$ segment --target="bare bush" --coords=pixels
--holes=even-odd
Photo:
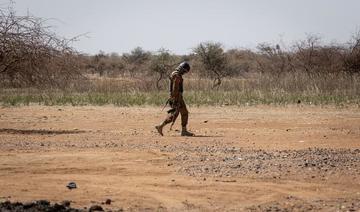
[[[138,73],[143,74],[145,74],[140,72],[144,72],[147,68],[143,69],[143,67],[151,58],[151,53],[142,49],[141,47],[137,47],[134,49],[129,53],[127,53],[123,54],[123,58],[125,62],[127,67],[126,67],[131,77],[133,77]]]
[[[313,35],[309,35],[306,39],[298,42],[294,45],[294,53],[293,55],[294,59],[294,63],[296,70],[305,72],[310,76],[332,73],[338,73],[343,71],[344,66],[343,61],[344,47],[337,45],[330,45],[326,46],[321,44],[321,38],[317,36]]]
[[[206,72],[205,71],[205,76],[208,76],[215,79],[214,80],[213,87],[219,87],[221,84],[221,79],[229,74],[226,72],[230,69],[226,69],[226,67],[228,63],[226,55],[220,43],[206,42],[198,45],[194,50],[194,51],[198,56]]]
[[[246,77],[246,75],[250,73],[250,72],[253,67],[254,62],[253,61],[253,54],[254,53],[249,50],[235,49],[231,49],[226,52],[226,53],[228,60],[227,70],[228,76],[235,77]]]
[[[258,65],[258,70],[262,73],[268,72],[269,73],[273,75],[274,77],[278,78],[282,76],[282,74],[289,72],[293,72],[294,68],[294,65],[292,61],[292,54],[289,52],[282,50],[279,44],[273,45],[264,43],[258,45],[259,55],[255,55],[255,60],[257,61]]]
[[[298,72],[306,73],[309,77],[326,75],[329,74],[338,74],[342,72],[347,68],[344,65],[347,50],[345,46],[337,44],[327,45],[322,45],[320,37],[312,35],[309,35],[305,40],[301,40],[295,43],[289,50],[285,50],[278,45],[265,44],[261,44],[258,46],[259,54],[253,56],[258,64],[258,70],[262,73],[270,73],[274,77],[279,78],[286,74]]]
[[[160,49],[157,54],[153,56],[150,67],[151,71],[156,73],[158,74],[158,78],[156,80],[156,87],[159,91],[161,89],[160,85],[160,81],[164,79],[166,75],[167,76],[168,76],[170,71],[173,69],[176,64],[174,64],[175,58],[171,55],[169,51],[164,49]]]
[[[95,73],[99,74],[99,76],[103,76],[106,69],[106,61],[105,61],[107,57],[104,52],[100,51],[99,53],[94,55],[91,59],[90,64],[89,63],[88,68],[92,69],[92,72]]]
[[[17,16],[11,6],[6,9],[0,9],[0,76],[2,83],[7,83],[13,87],[19,87],[34,86],[39,87],[43,86],[60,87],[65,87],[67,83],[74,79],[78,79],[82,77],[79,71],[80,65],[77,59],[78,55],[76,51],[72,49],[69,45],[72,40],[62,39],[58,37],[54,33],[50,31],[51,27],[46,26],[44,20],[30,15],[24,16]]]
[[[101,77],[105,76],[110,76],[114,77],[118,76],[122,74],[123,75],[125,71],[125,66],[123,61],[121,57],[117,54],[116,53],[106,54],[102,51],[101,51],[93,56],[88,57],[86,66],[89,72],[90,70],[91,74],[97,74]]]
[[[351,40],[349,50],[346,55],[344,61],[345,71],[347,71],[349,73],[355,73],[359,74],[360,72],[360,31],[353,36],[352,42]]]

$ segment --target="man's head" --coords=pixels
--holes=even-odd
[[[180,63],[178,67],[175,69],[178,71],[182,74],[188,73],[190,70],[190,66],[188,62],[184,61],[185,62]]]

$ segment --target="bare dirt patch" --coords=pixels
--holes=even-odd
[[[165,130],[165,137],[157,135],[153,126],[165,117],[159,108],[145,107],[122,108],[109,106],[101,107],[59,107],[29,106],[29,107],[0,108],[0,201],[27,202],[43,199],[60,203],[67,200],[71,202],[72,207],[83,209],[95,205],[101,205],[104,209],[145,210],[169,211],[180,210],[241,210],[245,211],[288,210],[358,211],[360,199],[360,114],[359,108],[305,107],[298,106],[280,107],[211,107],[190,108],[190,129],[198,136],[188,138],[179,136],[179,123],[175,124],[173,132]],[[71,181],[76,182],[78,188],[70,190],[65,186]],[[111,204],[105,204],[106,199],[111,199]]]

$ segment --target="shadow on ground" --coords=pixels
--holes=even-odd
[[[0,133],[15,134],[38,134],[42,135],[46,134],[49,135],[56,134],[54,135],[61,134],[74,134],[83,133],[86,131],[80,130],[53,130],[37,129],[29,130],[21,129],[17,129],[1,128],[0,131]]]

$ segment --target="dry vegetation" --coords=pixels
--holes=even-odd
[[[289,46],[274,44],[260,44],[256,50],[242,49],[225,50],[220,43],[202,42],[188,55],[175,55],[165,49],[149,52],[138,47],[128,53],[122,54],[100,52],[94,56],[81,54],[69,46],[74,39],[64,39],[57,36],[43,19],[31,16],[17,16],[11,6],[3,9],[0,4],[0,106],[40,104],[27,107],[1,107],[0,115],[0,211],[71,211],[70,206],[91,212],[95,205],[108,211],[212,211],[360,211],[360,201],[360,31],[347,44],[324,44],[319,37],[312,35]],[[192,106],[213,105],[235,105],[227,107],[191,107],[191,120],[188,127],[196,135],[192,138],[179,136],[180,120],[171,131],[166,128],[165,136],[160,136],[154,127],[166,115],[157,107],[98,107],[93,105],[135,106],[140,105],[164,105],[168,95],[168,76],[180,62],[186,60],[192,64],[191,72],[185,76],[185,101]],[[67,189],[68,181],[77,183],[77,189]],[[52,205],[47,200],[25,203],[37,199],[46,199],[60,203]],[[258,105],[254,107],[236,107],[236,105]],[[288,105],[285,107],[273,107],[267,105]],[[91,105],[82,107],[71,107],[71,105]],[[49,108],[43,105],[58,105]],[[322,107],[306,106],[316,104]]]
[[[319,37],[312,35],[289,46],[282,46],[278,44],[260,44],[256,50],[240,49],[232,49],[225,51],[220,43],[204,42],[195,47],[190,55],[175,55],[165,49],[154,52],[148,52],[139,47],[128,53],[121,55],[114,53],[108,54],[104,52],[94,55],[79,54],[69,45],[73,40],[63,39],[54,34],[43,19],[31,16],[17,16],[11,6],[0,10],[0,85],[1,89],[0,102],[10,105],[37,103],[48,104],[97,105],[108,104],[123,105],[162,104],[167,95],[168,76],[180,61],[187,60],[192,64],[192,71],[186,78],[186,98],[189,103],[198,105],[207,104],[215,105],[230,104],[236,105],[305,103],[312,104],[359,104],[360,88],[359,76],[360,72],[360,33],[356,34],[347,44],[324,44]]]
[[[37,88],[51,87],[64,88],[72,79],[79,79],[81,75],[78,60],[79,56],[76,51],[69,46],[70,40],[60,38],[50,30],[51,28],[45,25],[45,20],[31,16],[17,16],[12,8],[10,7],[6,9],[0,9],[0,74],[2,86],[9,87],[39,87]]]

